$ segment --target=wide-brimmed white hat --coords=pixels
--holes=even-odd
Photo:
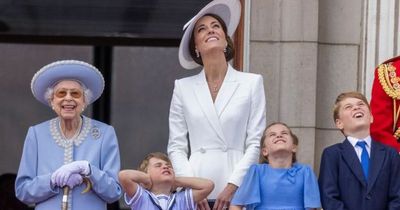
[[[232,36],[240,20],[240,14],[241,6],[239,0],[213,0],[202,9],[188,22],[184,25],[183,30],[185,30],[179,47],[179,60],[182,67],[186,69],[191,69],[195,68],[199,66],[192,58],[190,54],[189,48],[189,44],[191,37],[193,29],[197,21],[206,14],[213,14],[217,15],[222,18],[225,23],[227,27],[227,35]]]
[[[31,90],[35,98],[39,101],[49,106],[49,103],[46,98],[45,94],[48,88],[52,87],[59,82],[63,80],[74,80],[78,81],[91,91],[93,95],[87,105],[91,104],[100,97],[104,89],[105,82],[103,77],[99,70],[95,67],[87,63],[82,61],[72,60],[61,60],[49,64],[41,68],[33,77],[31,83]]]

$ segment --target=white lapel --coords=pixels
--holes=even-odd
[[[218,116],[221,117],[221,113],[222,114],[233,95],[239,86],[239,84],[236,80],[236,70],[231,67],[231,65],[228,65],[228,69],[225,77],[215,102],[215,107],[217,111]]]
[[[202,110],[205,115],[215,131],[219,137],[223,140],[225,139],[219,119],[213,101],[207,84],[205,74],[203,69],[198,75],[194,87],[194,92]]]

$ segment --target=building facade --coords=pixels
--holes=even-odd
[[[389,58],[400,54],[399,38],[399,0],[245,0],[245,10],[244,71],[263,74],[267,103],[267,123],[278,121],[286,122],[300,138],[299,161],[310,164],[318,171],[321,152],[327,146],[342,141],[344,137],[335,127],[332,116],[333,103],[338,94],[345,91],[360,91],[369,98],[375,66]],[[168,136],[168,114],[174,79],[194,74],[199,71],[186,71],[179,66],[177,46],[114,46],[113,51],[111,94],[110,124],[115,127],[119,140],[123,168],[135,168],[144,155],[152,151],[166,151]],[[29,126],[54,117],[51,110],[34,100],[30,91],[30,81],[34,73],[42,66],[53,61],[63,59],[75,59],[93,62],[93,47],[86,45],[7,43],[0,41],[0,80],[1,113],[0,124],[0,173],[17,172],[25,136]],[[91,116],[90,108],[85,114]]]

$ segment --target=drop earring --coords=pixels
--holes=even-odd
[[[199,58],[200,56],[200,54],[198,50],[196,49],[195,48],[196,57]]]

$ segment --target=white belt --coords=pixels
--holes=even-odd
[[[222,146],[220,147],[201,147],[197,149],[194,150],[193,153],[199,152],[202,153],[207,153],[205,152],[215,150],[219,151],[226,152],[229,150],[233,150],[242,151],[242,150],[234,148],[230,148],[226,146]]]

